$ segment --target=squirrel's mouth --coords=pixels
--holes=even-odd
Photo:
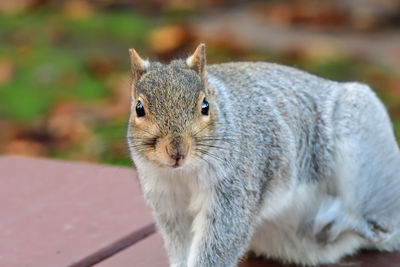
[[[185,158],[181,158],[183,159],[178,159],[174,161],[176,162],[170,162],[172,163],[166,165],[170,168],[177,169],[178,169],[182,168],[187,165],[186,162],[187,164],[187,159]]]
[[[173,165],[171,166],[174,168],[176,168],[180,166],[181,165],[177,162]]]
[[[172,165],[170,166],[173,168],[177,168],[182,166],[182,160],[176,160],[176,162]]]

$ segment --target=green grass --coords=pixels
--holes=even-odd
[[[400,119],[399,119],[395,121],[394,126],[395,133],[398,141],[400,142]]]
[[[171,22],[175,23],[184,22],[194,14],[194,10],[178,10],[170,9],[161,19],[130,12],[101,12],[79,19],[72,19],[60,11],[54,10],[46,10],[19,15],[0,15],[0,61],[12,62],[14,73],[12,78],[4,84],[0,85],[0,120],[11,121],[18,129],[27,130],[44,121],[49,112],[60,103],[67,101],[82,105],[101,108],[111,94],[110,78],[129,71],[128,48],[133,47],[141,51],[146,50],[146,39],[151,30],[162,23]],[[358,81],[370,84],[390,110],[397,138],[400,140],[400,100],[391,94],[386,82],[391,79],[395,79],[393,70],[368,62],[344,56],[326,56],[310,57],[302,55],[293,57],[282,55],[266,50],[250,50],[228,43],[224,45],[207,43],[208,62],[215,63],[240,60],[262,60],[282,63],[304,69],[315,74],[338,81]],[[126,115],[109,119],[94,119],[85,122],[91,135],[84,142],[61,146],[53,145],[46,147],[46,156],[67,159],[85,159],[126,166],[132,166],[125,139],[126,125],[127,120]],[[96,63],[105,59],[110,69],[107,73],[96,72]],[[0,131],[0,144],[5,145],[7,141]]]
[[[137,14],[127,13],[98,13],[81,20],[71,20],[64,15],[51,12],[45,13],[33,13],[24,15],[0,16],[0,37],[2,41],[0,45],[0,60],[11,60],[15,66],[15,74],[12,80],[0,89],[0,116],[19,121],[28,121],[41,117],[48,112],[54,103],[61,99],[75,99],[79,101],[91,101],[101,99],[109,93],[103,83],[91,73],[87,66],[90,59],[102,56],[114,57],[118,54],[120,64],[116,66],[117,70],[128,69],[128,61],[126,56],[128,47],[135,45],[141,47],[148,32],[154,26],[151,20]]]

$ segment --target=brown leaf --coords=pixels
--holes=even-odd
[[[90,130],[78,117],[78,113],[79,109],[76,105],[69,103],[63,103],[56,106],[50,114],[46,121],[46,129],[51,136],[55,139],[55,146],[62,147],[67,147],[72,145],[81,143],[90,134]]]
[[[34,2],[31,0],[1,0],[0,3],[0,12],[3,13],[18,13],[24,11],[30,6],[31,2]]]
[[[72,0],[68,1],[65,1],[64,7],[64,11],[69,18],[78,20],[80,19],[84,19],[91,16],[93,12],[93,6],[88,2],[90,1],[76,0]]]
[[[389,94],[397,100],[400,105],[400,80],[398,79],[399,80],[394,80],[389,83],[389,87],[388,88]]]
[[[15,70],[15,68],[14,64],[10,61],[0,61],[0,86],[3,85],[4,85],[9,82],[12,78]]]
[[[151,51],[155,54],[162,60],[169,60],[175,56],[178,51],[186,50],[186,48],[190,46],[194,38],[190,28],[185,26],[179,25],[172,25],[168,26],[162,27],[152,31],[149,36],[147,41],[149,47]]]
[[[89,69],[89,71],[93,74],[98,78],[103,78],[111,74],[116,71],[117,67],[119,64],[118,60],[108,56],[99,56],[97,57],[93,57],[88,60],[87,65]]]
[[[299,25],[310,26],[318,28],[335,28],[344,25],[348,20],[346,11],[329,2],[320,2],[312,4],[303,3],[302,1],[298,2],[293,1],[284,3],[258,4],[252,9],[267,20],[275,24],[278,24],[283,26],[294,25]]]
[[[15,139],[17,140],[13,140],[6,145],[5,153],[8,154],[18,155],[35,156],[42,156],[44,155],[46,150],[43,144],[34,141],[28,140],[23,140]]]

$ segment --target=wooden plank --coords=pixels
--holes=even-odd
[[[109,258],[94,266],[99,267],[122,267],[126,266],[135,267],[168,267],[168,260],[164,249],[163,248],[163,242],[159,234],[152,234],[145,239]]]
[[[148,266],[155,267],[168,267],[168,260],[163,245],[161,237],[158,233],[156,233],[126,249],[103,261],[96,265],[96,267],[121,267],[125,266],[142,267]],[[362,253],[351,257],[347,257],[338,264],[320,265],[324,267],[396,267],[400,266],[400,253],[392,253],[372,251],[366,251]],[[299,265],[289,264],[284,264],[277,261],[250,256],[247,258],[242,260],[237,267],[300,267]]]
[[[400,253],[393,253],[373,251],[365,251],[356,255],[347,257],[340,262],[336,264],[331,264],[321,265],[321,267],[396,267],[400,266]],[[299,265],[291,264],[283,264],[279,262],[271,260],[263,259],[259,258],[249,257],[248,259],[242,262],[238,267],[300,267]]]
[[[132,169],[91,164],[64,162],[52,160],[35,159],[16,157],[0,157],[0,266],[86,266],[95,263],[132,244],[154,231],[153,221],[151,215],[142,198],[135,171]]]
[[[168,266],[168,262],[161,238],[157,233],[147,236],[155,231],[151,215],[142,198],[135,171],[128,168],[111,167],[99,165],[13,157],[0,157],[0,266],[87,266],[97,263],[99,267],[116,266],[148,266],[157,267]],[[382,253],[373,251],[346,258],[339,264],[324,267],[354,266],[361,267],[373,267],[377,266],[390,267],[400,266],[400,253]],[[240,263],[238,267],[279,267],[296,265],[283,265],[274,261],[250,257]]]

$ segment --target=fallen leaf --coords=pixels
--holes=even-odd
[[[15,68],[14,64],[10,61],[0,61],[0,86],[3,85],[7,84],[12,78],[15,70]]]
[[[6,146],[5,153],[8,154],[18,155],[35,156],[41,156],[45,155],[46,150],[44,145],[38,142],[37,142],[30,140],[20,140],[16,139],[18,140],[11,140]]]
[[[34,2],[31,0],[1,0],[0,3],[0,12],[2,13],[6,13],[10,14],[19,13],[24,11],[30,6],[31,2]]]
[[[90,3],[89,1],[77,0],[71,0],[69,1],[65,1],[64,8],[63,6],[65,14],[69,17],[69,18],[78,20],[80,19],[84,19],[92,15],[93,11],[93,7]]]
[[[186,50],[185,48],[189,47],[193,40],[193,35],[190,28],[185,26],[179,25],[168,26],[162,27],[152,31],[149,35],[147,40],[148,46],[152,53],[156,54],[159,59],[164,60],[169,60],[174,57],[175,57],[177,52],[181,51]]]
[[[45,127],[47,132],[55,139],[55,146],[60,147],[67,147],[75,144],[79,144],[85,140],[90,134],[90,130],[84,122],[80,120],[78,115],[79,109],[76,104],[68,103],[63,103],[58,105],[52,110],[45,123]]]
[[[98,57],[93,57],[89,59],[88,60],[87,65],[90,72],[95,76],[100,79],[102,79],[111,74],[114,72],[116,72],[117,68],[120,64],[116,59],[109,56],[96,56]]]

